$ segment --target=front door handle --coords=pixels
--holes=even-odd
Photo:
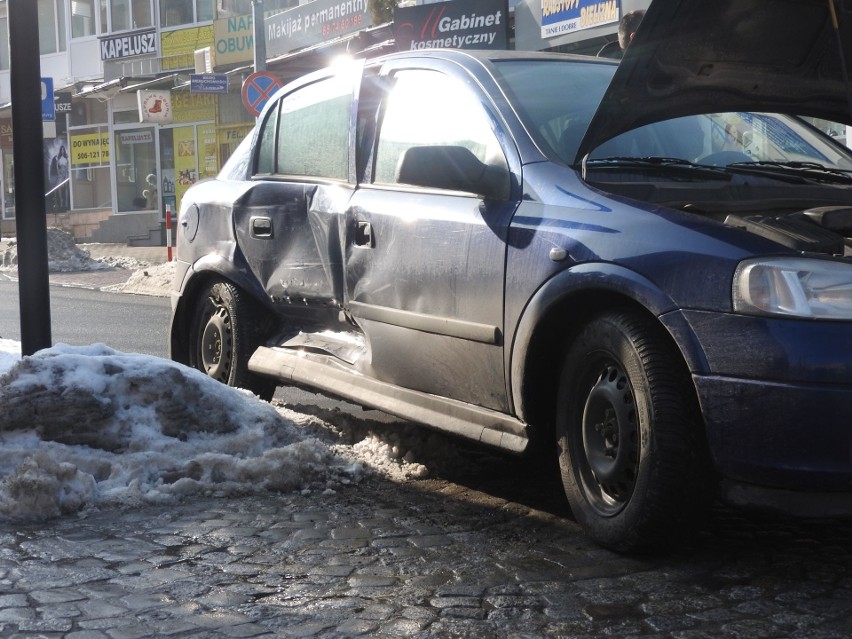
[[[360,221],[356,223],[355,236],[354,242],[355,246],[370,248],[374,246],[373,242],[372,225],[368,222]]]

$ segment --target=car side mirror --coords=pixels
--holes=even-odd
[[[483,163],[467,147],[447,145],[435,145],[431,146],[413,146],[403,152],[396,171],[396,182],[427,187],[470,192],[491,200],[507,200],[510,195],[510,174],[505,166]]]

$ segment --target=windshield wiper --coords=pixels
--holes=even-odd
[[[724,167],[762,173],[770,173],[779,171],[788,175],[792,174],[819,180],[829,180],[847,183],[852,183],[852,171],[831,167],[827,167],[817,162],[803,161],[754,161],[733,162]]]
[[[696,172],[705,176],[709,175],[719,179],[729,179],[723,167],[701,165],[681,158],[660,156],[633,157],[629,156],[614,156],[601,158],[588,158],[583,164],[584,171],[588,168],[633,168],[649,170],[657,170],[661,169],[687,172],[694,176]]]

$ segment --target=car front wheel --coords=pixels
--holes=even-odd
[[[603,546],[622,552],[668,549],[694,527],[707,507],[710,493],[709,468],[698,421],[696,403],[685,367],[658,325],[650,318],[627,312],[613,312],[600,315],[586,324],[568,351],[560,378],[556,429],[563,486],[574,515],[586,534]]]
[[[198,299],[193,318],[190,337],[190,365],[211,377],[228,385],[250,390],[266,401],[272,398],[276,385],[273,380],[251,373],[248,369],[248,360],[261,342],[258,328],[255,323],[262,317],[254,302],[245,297],[243,293],[231,283],[218,281],[211,284]]]

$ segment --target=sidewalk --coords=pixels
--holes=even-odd
[[[66,272],[50,272],[49,277],[50,284],[88,288],[103,290],[127,283],[134,273],[145,269],[145,264],[150,264],[153,269],[168,262],[167,247],[133,247],[122,244],[78,244],[78,248],[89,253],[91,259],[115,264],[115,267],[101,270],[86,270]]]
[[[153,264],[160,264],[167,261],[167,247],[132,247],[125,244],[105,243],[93,243],[89,244],[78,244],[78,247],[82,250],[88,251],[92,259],[97,260],[112,257],[126,257]]]
[[[132,288],[122,291],[164,296],[168,295],[171,271],[167,273],[164,267],[168,262],[168,250],[166,246],[148,247],[134,247],[121,243],[105,243],[73,244],[69,247],[61,247],[68,254],[50,254],[51,266],[48,279],[52,285],[86,288],[100,290],[112,290],[128,283],[131,278],[138,280]],[[13,280],[17,279],[16,269],[5,270],[3,275]],[[143,272],[152,276],[151,278],[140,278],[135,274]],[[0,256],[7,245],[5,241],[0,243]],[[94,268],[89,268],[88,259],[103,264],[93,264]]]

